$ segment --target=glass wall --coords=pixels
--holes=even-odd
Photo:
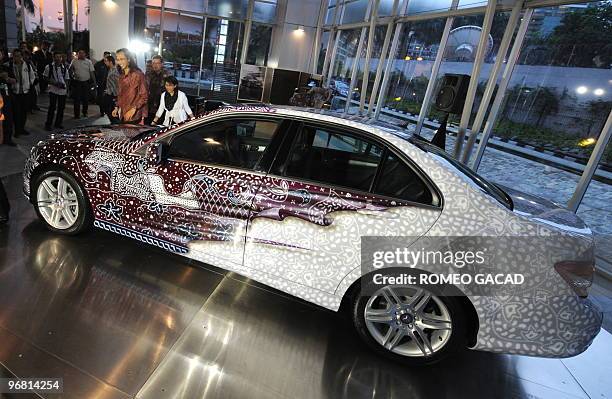
[[[369,0],[347,0],[344,4],[344,8],[342,18],[341,20],[342,24],[346,24],[364,21],[366,18],[366,13],[368,9]]]
[[[389,81],[387,95],[383,102],[388,108],[406,113],[415,117],[419,114],[427,86],[431,77],[432,68],[439,49],[439,43],[442,36],[446,20],[445,18],[434,19],[403,24],[400,40],[396,53],[393,57],[393,67]]]
[[[256,23],[252,23],[251,30],[249,37],[249,44],[246,59],[246,63],[261,66],[266,66],[268,61],[270,46],[272,39],[272,26]]]
[[[149,60],[151,56],[159,52],[159,47],[161,27],[160,20],[161,12],[160,10],[149,8],[147,9],[138,7],[134,9],[134,30],[135,36],[141,37],[145,43],[149,44],[150,52],[145,56]]]
[[[354,67],[359,68],[357,74],[357,80],[363,72],[362,64],[354,62],[356,59],[362,61],[366,53],[366,45],[363,45],[361,54],[358,57],[357,52],[361,36],[362,28],[357,28],[340,31],[340,35],[338,45],[334,62],[330,69],[331,78],[330,85],[334,92],[335,96],[332,106],[336,108],[344,107],[346,98],[348,98],[350,88],[352,71]],[[353,90],[352,99],[359,99],[359,95],[358,90]],[[367,41],[367,31],[363,39],[365,44]]]
[[[204,2],[200,0],[166,0],[164,5],[166,9],[170,9],[200,13],[204,12]]]
[[[262,1],[258,0],[254,1],[253,20],[258,22],[267,23],[274,23],[276,16],[276,0],[270,0]]]
[[[208,8],[207,12],[212,15],[220,16],[230,18],[242,19],[246,18],[247,10],[248,0],[208,0]],[[178,0],[181,2],[184,0]],[[203,2],[200,0],[201,4]]]
[[[232,18],[245,18],[247,1],[208,1],[208,9],[203,8],[206,2],[192,0],[188,1],[165,0],[164,4],[163,27],[160,26],[161,12],[159,8],[137,6],[146,3],[142,0],[134,8],[134,37],[142,39],[149,45],[150,51],[144,55],[146,60],[158,53],[161,39],[161,54],[164,59],[164,67],[179,80],[181,89],[190,94],[205,94],[210,98],[216,98],[232,102],[236,102],[237,85],[240,66],[240,56],[244,34],[244,23]],[[271,37],[271,26],[254,21],[250,39],[250,54],[246,61],[262,65],[267,62]],[[276,17],[276,0],[259,0],[257,19],[264,20]],[[162,2],[146,1],[147,6],[155,4],[160,6]],[[209,15],[230,16],[227,19]]]
[[[612,204],[612,191],[609,184],[597,177],[590,184],[577,213],[582,218],[586,221],[591,229],[595,232],[596,246],[596,255],[600,258],[607,260],[608,271],[612,273],[612,212],[609,205]],[[612,172],[612,140],[607,146],[602,159],[599,165],[598,172]]]
[[[163,38],[162,55],[164,59],[164,67],[178,79],[182,90],[194,94],[197,90],[197,84],[199,79],[202,45],[202,34],[204,26],[204,18],[200,16],[187,15],[171,12],[164,13],[163,28]]]
[[[446,73],[471,75],[472,70],[482,30],[483,14],[455,18],[450,32],[448,41],[440,68],[435,92],[436,93],[442,78]],[[510,12],[497,12],[494,16],[492,26],[486,42],[486,49],[479,77],[474,101],[468,126],[471,127],[477,112],[494,63],[510,16]],[[428,119],[435,121],[440,119],[443,114],[432,107],[429,112]],[[450,115],[449,122],[453,125],[458,125],[462,115]]]
[[[374,84],[377,69],[381,59],[384,42],[387,31],[387,25],[378,25],[374,31],[374,38],[369,68],[367,89],[366,89],[365,93],[360,93],[360,96],[365,96],[366,105],[369,102]],[[357,89],[362,90],[363,81],[365,78],[361,73],[358,83]],[[386,59],[388,54],[384,54]],[[363,66],[360,70],[364,70]]]
[[[411,0],[408,5],[407,14],[408,15],[425,14],[423,13],[437,12],[449,10],[452,0]]]
[[[601,132],[612,105],[612,4],[592,3],[534,9],[519,56],[508,86],[479,170],[485,176],[523,191],[564,204],[570,199]],[[578,210],[578,215],[583,218],[596,235],[596,256],[612,264],[612,212],[609,205],[612,197],[609,181],[601,176],[612,171],[612,145],[608,144],[594,179],[590,184]],[[537,155],[534,161],[521,156],[511,156],[499,151],[500,145],[511,146],[520,153],[528,151]],[[512,165],[512,173],[508,173],[508,165]]]
[[[321,32],[320,43],[320,49],[319,53],[316,73],[321,74],[323,73],[323,69],[326,55],[327,55],[330,35],[330,30],[324,30]]]
[[[612,48],[610,44],[612,37],[612,28],[604,28],[612,23],[609,10],[612,6],[588,6],[580,4],[570,6],[535,9],[517,63],[505,94],[503,104],[493,130],[493,139],[503,139],[541,149],[557,157],[576,162],[577,167],[586,163],[612,106]],[[557,201],[566,202],[571,196],[572,188],[564,190],[550,190],[542,195],[554,195]],[[604,157],[604,162],[611,162],[608,152]],[[608,24],[602,23],[608,17]]]

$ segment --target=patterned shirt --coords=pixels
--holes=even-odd
[[[135,69],[127,74],[121,73],[118,82],[118,88],[117,105],[121,110],[122,120],[124,114],[133,108],[137,109],[134,115],[130,120],[123,120],[126,122],[137,121],[144,117],[147,117],[148,113],[147,105],[148,93],[144,73],[139,69]]]
[[[118,93],[118,81],[120,76],[117,67],[114,66],[109,69],[107,76],[105,94],[110,95],[116,97]]]

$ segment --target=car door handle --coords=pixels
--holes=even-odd
[[[398,218],[398,215],[385,212],[385,210],[360,209],[359,210],[358,208],[357,213],[363,215],[376,217],[381,218],[390,219],[394,219]]]

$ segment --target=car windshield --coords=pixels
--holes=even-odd
[[[506,207],[511,210],[513,209],[513,203],[511,197],[495,184],[488,181],[487,180],[456,160],[443,150],[422,139],[416,137],[412,137],[407,140],[422,150],[431,154],[431,155],[448,164],[453,168],[461,175],[465,177],[478,188],[499,202]]]

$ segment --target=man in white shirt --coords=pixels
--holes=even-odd
[[[74,102],[74,115],[75,119],[79,119],[81,106],[82,105],[83,116],[87,117],[89,94],[91,87],[96,83],[93,63],[88,59],[86,57],[86,52],[83,50],[79,50],[76,59],[73,60],[69,68],[72,75],[71,90],[73,92]]]
[[[51,64],[46,66],[43,73],[44,78],[48,83],[50,104],[45,125],[46,130],[52,130],[52,126],[54,115],[56,111],[54,128],[63,128],[62,124],[66,99],[67,90],[66,89],[69,78],[68,68],[62,62],[62,53],[54,53],[54,62]]]
[[[7,63],[9,76],[7,81],[10,85],[10,95],[12,99],[13,111],[14,135],[16,137],[29,134],[24,128],[26,123],[27,115],[31,105],[31,97],[30,90],[35,90],[34,83],[36,76],[35,71],[28,63],[24,61],[22,51],[16,48],[12,55],[12,59]]]

